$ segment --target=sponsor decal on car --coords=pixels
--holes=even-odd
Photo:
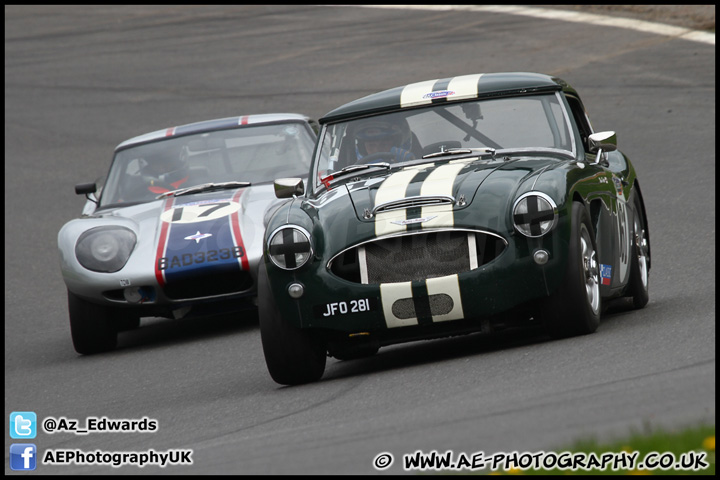
[[[439,91],[427,93],[428,94],[423,95],[423,99],[430,99],[445,98],[455,94],[455,92],[454,91],[442,90],[444,91]]]
[[[194,240],[197,244],[201,240],[212,236],[212,234],[208,233],[202,233],[198,230],[196,234],[185,237],[185,240]]]
[[[611,283],[612,271],[612,266],[608,265],[601,264],[600,267],[601,281],[602,285],[610,285]]]
[[[623,187],[622,180],[614,175],[613,174],[612,179],[612,180],[615,186],[618,198],[622,198],[623,196]]]
[[[208,262],[220,262],[234,258],[239,259],[244,256],[244,252],[242,248],[238,246],[233,246],[232,248],[210,249],[206,251],[201,251],[193,253],[184,253],[177,255],[162,257],[158,260],[157,268],[160,270],[188,267]]]
[[[410,219],[394,221],[391,221],[391,223],[399,225],[409,225],[427,222],[437,217],[435,216],[432,216],[428,217],[416,218]]]
[[[452,97],[452,101],[476,97],[478,93],[478,84],[483,74],[474,74],[454,77],[449,80],[432,80],[411,84],[404,87],[400,95],[400,104],[402,108],[407,107],[433,103],[435,101],[447,101]]]

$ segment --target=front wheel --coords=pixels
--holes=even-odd
[[[573,202],[571,217],[571,234],[568,255],[568,264],[564,279],[557,291],[550,297],[545,307],[546,327],[551,335],[557,337],[567,337],[592,333],[599,327],[601,306],[598,256],[594,232],[587,210],[579,202]]]
[[[75,350],[81,354],[93,354],[113,350],[117,344],[117,326],[113,323],[111,312],[109,308],[88,302],[68,291],[68,306],[72,339]]]
[[[258,274],[258,308],[261,338],[266,364],[269,372],[274,381],[282,385],[295,385],[317,381],[322,377],[326,364],[326,349],[324,343],[318,338],[309,333],[291,325],[281,317],[274,299],[267,276],[266,266],[261,262]]]

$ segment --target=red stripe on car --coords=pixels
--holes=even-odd
[[[242,255],[240,259],[243,270],[249,270],[249,264],[247,256],[247,252],[244,246],[240,229],[239,221],[240,211],[242,210],[238,210],[230,215],[231,228],[237,245],[241,248]],[[245,191],[245,188],[235,193],[233,197],[233,201],[239,203],[241,197]]]
[[[164,256],[167,243],[168,234],[170,227],[170,222],[168,222],[161,220],[161,230],[158,241],[155,264],[155,273],[158,284],[161,288],[165,285],[164,269],[160,270],[160,259]],[[171,208],[174,201],[174,197],[167,198],[163,209],[163,213],[167,211]]]

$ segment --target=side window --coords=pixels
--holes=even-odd
[[[593,131],[583,106],[578,98],[572,96],[566,95],[566,98],[570,107],[574,120],[579,130],[583,147],[586,153],[588,150],[588,138],[593,132]]]

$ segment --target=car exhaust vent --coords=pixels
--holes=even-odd
[[[500,237],[490,233],[456,230],[425,232],[389,237],[361,244],[345,251],[332,259],[329,266],[332,273],[351,282],[366,284],[395,283],[441,277],[466,272],[484,265],[493,260],[505,250],[506,242]]]

